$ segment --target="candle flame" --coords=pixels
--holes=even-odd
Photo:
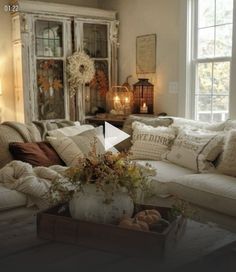
[[[120,100],[119,96],[117,94],[114,98],[114,101],[117,102]]]

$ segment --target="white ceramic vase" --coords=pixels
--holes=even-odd
[[[69,204],[70,211],[72,218],[91,222],[100,223],[104,223],[109,224],[116,223],[125,215],[132,216],[134,210],[134,206],[133,201],[130,196],[126,193],[121,191],[116,192],[112,197],[113,201],[108,204],[104,202],[106,198],[104,192],[100,190],[98,191],[96,190],[96,186],[92,184],[83,186],[83,191],[76,193],[72,199]]]

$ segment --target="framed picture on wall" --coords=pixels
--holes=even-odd
[[[136,39],[136,70],[137,74],[155,73],[156,71],[156,34],[148,34],[150,35],[146,35],[138,36]]]

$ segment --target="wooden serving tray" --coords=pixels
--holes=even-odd
[[[101,224],[77,220],[73,219],[70,215],[68,205],[64,204],[52,208],[37,214],[37,234],[39,238],[62,242],[66,242],[107,251],[119,253],[124,255],[156,258],[164,256],[167,246],[173,246],[182,232],[185,220],[182,216],[179,216],[174,220],[170,224],[164,231],[160,233],[151,231],[149,232],[126,229],[110,224]],[[163,219],[170,220],[169,216],[170,208],[141,205],[135,206],[135,213],[145,209],[157,209],[162,215]]]

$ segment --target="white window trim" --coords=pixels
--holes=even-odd
[[[231,73],[230,90],[230,94],[229,113],[229,117],[232,119],[236,119],[236,0],[234,0],[233,22],[233,43],[232,52],[231,69]]]
[[[179,64],[179,85],[178,112],[178,116],[193,119],[195,118],[194,113],[194,106],[195,95],[193,91],[195,84],[195,72],[193,67],[191,67],[193,64],[191,59],[193,54],[192,55],[193,45],[193,35],[190,34],[195,30],[193,28],[192,30],[194,17],[194,8],[192,4],[192,0],[181,0],[180,3],[180,46],[179,57],[180,55]],[[231,64],[230,86],[229,111],[229,118],[236,119],[236,66],[236,0],[234,0],[233,25],[233,42]]]

